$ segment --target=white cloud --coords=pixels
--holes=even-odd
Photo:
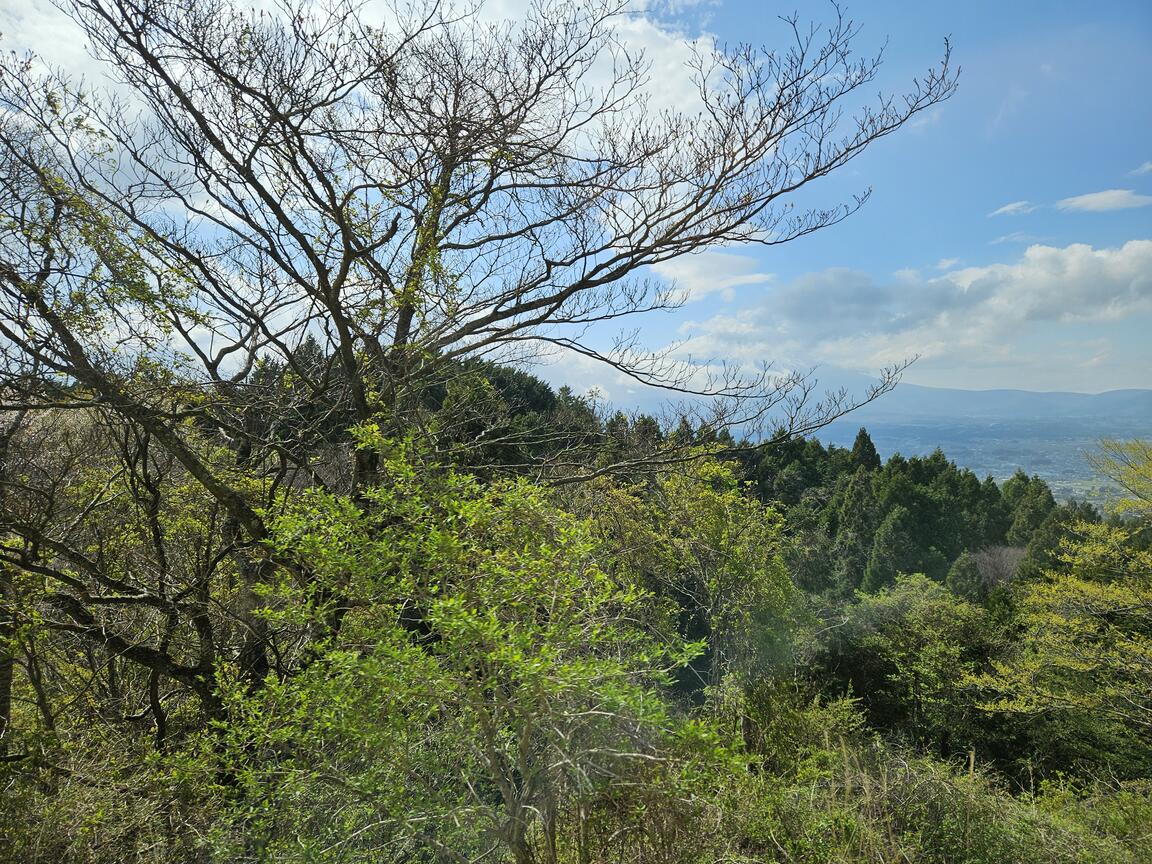
[[[771,357],[803,357],[852,369],[871,370],[916,355],[945,369],[1000,368],[999,374],[1020,374],[1028,339],[1048,344],[1048,355],[1027,359],[1052,376],[1079,363],[1044,334],[1058,333],[1069,339],[1087,327],[1097,334],[1101,327],[1125,326],[1135,331],[1142,317],[1152,317],[1152,240],[1134,240],[1114,248],[1094,248],[1083,243],[1060,247],[1032,245],[1016,261],[953,270],[927,279],[879,282],[865,272],[839,268],[808,274],[767,293],[763,305],[735,314],[727,314],[689,325],[684,351],[699,356],[722,356],[751,362]]]
[[[686,295],[686,300],[690,302],[715,293],[721,293],[726,300],[732,300],[736,288],[768,283],[774,279],[773,274],[758,271],[758,260],[750,256],[728,253],[704,252],[653,265],[652,270],[662,278],[674,282]]]
[[[715,44],[712,35],[700,32],[700,22],[704,20],[703,0],[638,0],[614,20],[615,35],[633,56],[642,53],[650,66],[646,91],[651,109],[691,112],[699,106],[699,96],[689,65],[696,47],[706,52]],[[0,46],[3,50],[32,51],[53,66],[102,86],[108,83],[107,67],[87,54],[87,38],[78,24],[52,0],[25,0],[11,3],[0,0]],[[475,10],[477,22],[523,21],[534,4],[529,0],[487,0]],[[368,0],[358,5],[365,20],[377,25],[396,20],[394,7],[383,0]],[[612,79],[611,58],[605,56],[592,70],[585,84],[604,85]],[[275,0],[248,0],[239,6],[272,11],[279,8]]]
[[[939,260],[935,266],[939,270],[948,270],[954,267],[959,263],[960,259],[956,258],[944,258]]]
[[[1101,212],[1142,207],[1152,205],[1152,196],[1139,194],[1127,189],[1110,189],[1063,199],[1056,204],[1058,208],[1065,211],[1078,211]]]
[[[1002,315],[1006,325],[1029,320],[1085,321],[1123,318],[1139,310],[1152,309],[1152,240],[1132,240],[1120,247],[1096,249],[1086,244],[1074,244],[1064,247],[1037,245],[1030,246],[1018,262],[961,269],[942,277],[940,281],[951,282],[967,297],[977,300],[971,307],[974,312]]]
[[[22,3],[0,3],[0,31],[3,35],[4,50],[13,50],[19,53],[31,51],[46,59],[51,64],[62,68],[67,72],[92,78],[101,78],[103,68],[89,57],[86,50],[86,39],[79,26],[50,0],[26,0]]]
[[[987,214],[989,218],[1002,215],[1023,215],[1034,211],[1036,207],[1026,200],[1022,200],[1009,203]]]
[[[1148,174],[1152,174],[1152,160],[1145,162],[1141,165],[1129,173],[1131,175],[1136,176]]]
[[[616,34],[631,52],[642,52],[650,66],[648,79],[651,83],[646,90],[649,110],[656,111],[664,110],[691,113],[702,108],[698,86],[693,80],[690,65],[698,48],[706,52],[712,48],[712,40],[703,36],[698,45],[684,33],[647,17],[636,15],[626,17],[617,25]]]

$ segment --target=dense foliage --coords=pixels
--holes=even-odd
[[[8,541],[5,592],[8,661],[1,822],[8,860],[117,861],[469,861],[491,856],[527,861],[892,861],[1139,861],[1149,853],[1148,560],[1140,498],[1126,498],[1129,517],[1103,520],[1085,504],[1055,502],[1043,481],[1018,474],[1000,485],[957,468],[942,455],[881,460],[863,429],[851,451],[800,439],[760,452],[639,417],[600,417],[586,405],[577,412],[587,452],[639,447],[650,437],[694,436],[695,457],[646,473],[549,488],[509,474],[472,474],[464,451],[393,439],[369,424],[338,435],[375,452],[384,482],[353,497],[319,489],[279,492],[267,513],[269,575],[245,590],[243,560],[212,552],[220,516],[179,471],[119,439],[114,428],[82,413],[19,429],[6,444],[8,474],[52,506],[11,494],[5,504],[11,530],[48,518],[70,531],[35,560]],[[160,568],[172,606],[121,601],[97,652],[86,630],[59,617],[66,601],[38,571],[72,581],[90,602],[126,590],[142,568]],[[580,402],[518,372],[496,370],[475,392],[512,424]],[[257,677],[244,662],[248,625],[271,642],[271,662]],[[161,636],[174,665],[157,670],[147,640]],[[197,672],[208,642],[217,649],[210,679]],[[508,381],[537,397],[532,405],[508,396]],[[87,588],[88,561],[101,561],[101,576]]]
[[[853,407],[844,394],[816,401],[804,376],[677,364],[624,338],[603,351],[586,336],[591,325],[677,304],[674,286],[646,278],[652,265],[730,242],[781,243],[835,225],[864,199],[797,211],[789,198],[950,95],[956,82],[946,56],[902,96],[865,100],[879,65],[851,49],[859,28],[837,14],[827,29],[786,21],[788,49],[695,46],[696,110],[647,112],[648,67],[617,38],[624,2],[534,2],[519,22],[494,23],[467,6],[397,2],[377,25],[346,0],[281,5],[254,14],[225,0],[73,0],[63,3],[119,89],[110,96],[14,52],[0,59],[0,861],[102,864],[741,862],[1139,862],[1151,859],[1149,445],[1106,442],[1099,465],[1126,493],[1116,516],[1055,498],[1039,477],[979,478],[937,454],[882,459],[864,430],[850,449],[803,437]],[[540,346],[561,347],[687,397],[664,418],[612,414],[507,362]],[[863,400],[894,385],[893,368]]]

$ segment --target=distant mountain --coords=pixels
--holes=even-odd
[[[1033,419],[1074,417],[1079,418],[1103,414],[1115,418],[1137,419],[1152,423],[1152,390],[1136,389],[1115,390],[1096,394],[1065,392],[1043,392],[1005,389],[983,390],[968,390],[930,387],[901,383],[890,393],[859,410],[858,414],[890,419],[904,417],[1023,418]]]
[[[1123,389],[1094,394],[1003,389],[968,390],[901,383],[892,391],[817,432],[815,437],[826,443],[849,447],[861,425],[867,428],[883,458],[893,454],[926,455],[938,448],[959,465],[1001,481],[1019,469],[1043,477],[1058,495],[1106,501],[1114,491],[1096,472],[1085,456],[1096,451],[1101,438],[1127,439],[1152,437],[1152,389]],[[861,396],[876,380],[870,376],[832,367],[820,367],[812,376],[817,379],[814,395],[844,388],[850,395]],[[618,394],[615,406],[625,410],[657,412],[669,399],[668,392],[643,387]]]
[[[849,446],[861,425],[867,428],[882,456],[927,454],[938,448],[959,465],[1003,481],[1018,468],[1044,478],[1062,497],[1085,497],[1104,501],[1111,495],[1108,483],[1098,476],[1086,456],[1094,452],[1102,438],[1126,439],[1152,436],[1152,390],[1139,389],[1117,390],[1094,394],[1013,390],[966,390],[901,384],[893,391],[820,431],[816,437],[827,443]],[[868,382],[847,382],[834,385],[847,387],[850,392],[861,392]]]

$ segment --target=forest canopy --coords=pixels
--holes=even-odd
[[[852,448],[826,447],[807,434],[894,385],[898,366],[865,395],[817,394],[807,375],[680,362],[624,336],[603,350],[588,331],[683,299],[648,267],[735,242],[776,246],[834,226],[864,205],[867,194],[808,210],[795,197],[954,92],[949,52],[901,95],[871,95],[881,60],[856,54],[857,26],[835,10],[826,28],[787,18],[782,49],[698,46],[691,69],[698,98],[678,111],[650,108],[649,65],[618,38],[625,4],[540,2],[515,22],[433,3],[394,4],[381,17],[341,0],[251,10],[223,0],[73,0],[64,4],[113,83],[106,91],[17,52],[0,59],[0,823],[0,858],[19,862],[344,862],[1035,861],[1141,861],[1149,852],[1147,444],[1106,444],[1101,464],[1128,491],[1122,516],[1055,499],[1045,481],[1022,472],[1000,483],[959,468],[942,453],[883,459],[864,429]],[[534,378],[518,362],[544,347],[574,352],[679,398],[662,417],[605,412],[587,397]]]

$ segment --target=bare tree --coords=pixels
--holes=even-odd
[[[849,48],[857,28],[839,17],[825,33],[790,21],[794,43],[781,52],[698,48],[693,66],[698,104],[681,112],[646,110],[647,63],[620,44],[614,25],[627,11],[621,2],[533,5],[520,22],[497,24],[439,7],[398,5],[375,27],[350,3],[286,5],[271,13],[242,11],[225,0],[79,0],[69,6],[97,54],[133,95],[132,100],[101,99],[58,77],[34,75],[32,64],[12,60],[4,71],[5,165],[25,186],[6,189],[6,210],[21,228],[18,241],[6,238],[4,330],[17,374],[29,359],[169,434],[172,410],[124,383],[147,358],[175,368],[205,416],[218,401],[234,407],[254,365],[269,356],[289,363],[306,399],[338,390],[350,422],[404,417],[423,377],[454,358],[551,344],[594,357],[637,379],[685,393],[723,395],[776,405],[807,394],[802,376],[707,374],[621,340],[611,352],[598,351],[580,337],[587,326],[677,304],[675,287],[643,276],[644,267],[725,242],[778,245],[834,224],[862,205],[864,196],[828,209],[794,211],[788,195],[848,163],[870,144],[950,94],[955,80],[945,60],[903,98],[883,98],[845,120],[844,107],[875,77],[879,60],[855,59]],[[320,340],[327,362],[310,369],[294,363],[294,350],[308,335]],[[247,431],[234,412],[216,411],[212,421],[235,438]],[[255,535],[260,528],[239,501],[226,504]],[[282,443],[279,456],[298,463],[307,457]],[[362,454],[357,483],[369,481],[373,468]]]
[[[985,591],[1008,585],[1014,577],[1019,566],[1026,554],[1026,548],[1004,545],[992,545],[971,554],[971,558],[977,569],[981,582],[981,588]]]
[[[621,0],[533,3],[520,21],[499,23],[433,2],[395,3],[376,24],[351,0],[278,5],[272,12],[241,10],[227,0],[72,0],[65,4],[119,88],[104,95],[20,55],[0,61],[0,410],[61,417],[78,408],[84,428],[103,417],[117,486],[133,504],[148,564],[127,580],[83,553],[107,506],[97,493],[85,503],[65,500],[33,437],[22,445],[45,488],[8,477],[23,499],[5,508],[3,566],[54,579],[54,625],[144,667],[158,739],[165,733],[159,681],[182,681],[212,708],[211,670],[220,644],[230,645],[253,682],[273,668],[274,639],[244,599],[271,569],[264,512],[292,485],[338,485],[355,492],[380,481],[373,451],[356,448],[350,472],[332,467],[324,431],[376,422],[401,433],[421,424],[423,388],[467,359],[560,347],[677,394],[726,398],[709,418],[714,429],[784,411],[787,432],[812,430],[852,406],[844,393],[815,402],[808,377],[679,364],[624,337],[608,352],[592,347],[586,328],[679,303],[676,287],[646,276],[646,267],[724,243],[779,245],[837,223],[863,205],[865,195],[826,209],[795,210],[788,196],[835,170],[954,90],[948,55],[903,97],[859,98],[877,74],[879,59],[856,59],[850,48],[858,28],[840,16],[824,31],[789,20],[792,43],[780,51],[699,46],[693,62],[696,102],[679,111],[649,109],[647,62],[619,41],[616,25],[629,11]],[[179,571],[165,557],[164,512],[182,482],[198,487],[215,513],[208,555]],[[227,558],[243,586],[222,608],[234,619],[235,639],[222,639],[205,612],[215,572]],[[121,636],[111,611],[129,607],[148,618],[147,644]],[[574,477],[598,473],[561,457],[540,469]]]

